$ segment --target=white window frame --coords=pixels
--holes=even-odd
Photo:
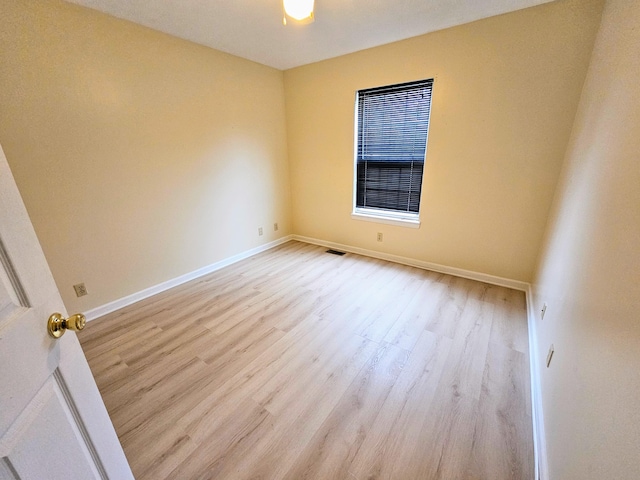
[[[360,90],[355,91],[354,112],[354,139],[353,180],[352,210],[351,217],[354,220],[370,222],[419,229],[421,224],[420,215],[422,209],[420,205],[418,213],[400,212],[389,210],[370,208],[356,207],[357,201],[358,135],[358,104],[359,98],[358,94]],[[426,165],[429,131],[431,122],[429,118],[427,130],[425,153],[425,165]],[[421,187],[421,199],[420,203],[422,204],[422,196],[424,181],[424,169]],[[432,98],[436,78],[432,78]],[[432,103],[431,103],[429,113],[431,119]]]

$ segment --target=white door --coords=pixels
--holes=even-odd
[[[47,320],[52,313],[58,312],[66,316],[64,306],[0,146],[0,479],[65,479],[133,479],[132,474],[74,331],[69,331],[57,340],[48,335]]]

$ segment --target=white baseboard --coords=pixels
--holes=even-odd
[[[292,234],[279,239],[240,253],[199,269],[151,287],[103,305],[87,311],[85,314],[87,322],[117,310],[192,280],[220,269],[287,242],[292,239]]]
[[[537,335],[535,327],[535,323],[536,317],[533,302],[532,286],[530,284],[526,292],[528,325],[531,396],[533,435],[534,446],[535,480],[549,480],[547,457],[546,439],[544,425],[543,409],[541,393],[540,372],[540,364],[538,356]]]
[[[495,285],[502,286],[526,292],[529,286],[527,282],[519,281],[477,272],[467,270],[404,257],[342,244],[312,238],[298,235],[292,235],[293,240],[309,243],[348,252],[380,259],[437,272],[479,281]]]

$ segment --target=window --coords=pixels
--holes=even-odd
[[[419,211],[429,120],[433,79],[357,91],[357,110],[354,218],[388,219],[393,223],[408,223],[419,224]]]

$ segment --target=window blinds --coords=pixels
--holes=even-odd
[[[418,213],[426,148],[433,79],[358,91],[357,100],[357,109],[358,121],[357,127],[356,184],[356,207],[389,210],[396,212]]]

